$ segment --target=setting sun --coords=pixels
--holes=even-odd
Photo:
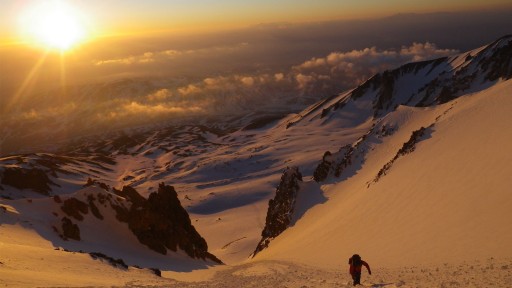
[[[50,1],[39,3],[31,7],[22,15],[21,22],[22,28],[28,39],[32,43],[53,49],[66,50],[74,46],[84,39],[85,35],[85,28],[80,14],[72,7],[61,1]]]

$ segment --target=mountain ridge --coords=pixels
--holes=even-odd
[[[323,242],[335,255],[359,248],[353,236],[341,234],[333,228],[352,229],[360,236],[369,235],[346,221],[364,216],[354,210],[353,203],[388,213],[373,205],[368,195],[381,188],[390,194],[389,183],[399,172],[421,181],[422,176],[401,168],[415,158],[430,155],[425,145],[434,145],[452,132],[471,134],[465,127],[453,128],[447,119],[462,119],[465,107],[497,108],[479,100],[509,90],[512,73],[512,36],[505,36],[491,44],[456,56],[409,64],[378,74],[352,90],[325,98],[299,113],[283,117],[233,117],[226,123],[169,126],[137,133],[118,133],[110,139],[95,139],[71,146],[62,152],[15,155],[0,158],[0,187],[1,203],[22,211],[29,201],[44,201],[54,197],[63,197],[83,189],[87,183],[124,191],[123,187],[131,187],[141,194],[141,201],[157,194],[160,183],[173,184],[177,199],[190,217],[187,222],[193,223],[199,233],[208,243],[208,252],[226,263],[239,263],[247,258],[262,240],[268,248],[257,254],[255,259],[283,258],[286,251],[297,254],[297,258],[319,264],[332,263],[324,249],[317,261],[297,245],[313,249]],[[261,235],[266,224],[265,213],[285,167],[299,167],[303,181],[292,202],[301,209],[288,208],[283,215],[288,219],[285,230],[278,235]],[[67,220],[60,219],[58,232],[70,239],[76,238],[75,219],[68,214]],[[320,228],[326,229],[347,246],[334,252],[336,246]],[[379,255],[378,244],[367,242],[364,252]],[[397,250],[388,234],[384,242],[394,248],[386,256],[396,257]],[[451,146],[443,147],[449,152],[464,145],[449,137]],[[337,224],[332,226],[315,223],[313,219],[326,219]],[[313,240],[289,242],[308,235],[307,231],[316,231],[311,236]],[[395,231],[387,217],[381,217],[390,231]],[[422,193],[431,184],[419,181]],[[500,190],[495,199],[509,200]],[[391,202],[395,207],[407,210],[403,203]],[[419,259],[432,259],[420,253],[412,252]],[[485,147],[472,144],[476,151],[483,153]],[[349,211],[347,218],[338,211],[340,207]],[[507,134],[497,139],[507,139],[509,130],[497,124]],[[392,210],[389,217],[400,218],[398,212]],[[41,175],[33,178],[34,182],[24,180],[30,175]],[[149,245],[162,252],[161,244]],[[456,226],[458,220],[444,214]],[[406,226],[414,231],[430,239],[414,227]],[[377,256],[379,262],[386,263],[385,256]],[[454,189],[458,198],[460,190],[443,182]],[[470,181],[457,173],[454,177]],[[441,233],[430,226],[427,231]],[[508,104],[507,99],[500,97],[501,103]],[[376,196],[383,203],[387,203],[384,197]],[[503,111],[498,109],[496,115],[502,117]],[[180,257],[178,251],[168,257]],[[493,161],[503,163],[492,154]],[[481,132],[491,138],[490,131]],[[365,221],[368,226],[385,233]],[[74,243],[75,250],[80,250],[79,244]],[[484,164],[486,159],[474,158]],[[372,219],[378,222],[379,218],[372,214]],[[503,180],[486,174],[490,179]],[[394,193],[396,197],[411,197]],[[331,208],[322,212],[322,206]],[[478,207],[486,212],[487,206]],[[423,198],[436,202],[423,194]]]

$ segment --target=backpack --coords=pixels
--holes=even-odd
[[[349,259],[349,264],[350,264],[357,267],[360,266],[362,266],[362,260],[360,256],[361,255],[355,254]]]

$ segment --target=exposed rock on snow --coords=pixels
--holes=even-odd
[[[208,247],[206,241],[199,234],[191,223],[188,213],[181,205],[176,192],[173,187],[161,183],[157,192],[151,193],[148,199],[144,198],[132,187],[126,186],[121,190],[112,189],[120,196],[118,200],[109,192],[83,193],[79,194],[74,197],[69,197],[63,201],[59,198],[54,198],[54,202],[61,203],[61,210],[67,215],[79,221],[83,221],[90,210],[95,218],[100,220],[104,219],[99,207],[115,210],[115,216],[119,221],[127,223],[130,230],[137,238],[140,243],[157,252],[166,255],[168,249],[175,252],[180,249],[193,258],[204,260],[208,259],[218,263],[222,263],[218,258],[208,252]],[[64,239],[80,240],[80,228],[67,217],[62,218],[62,231],[55,230]]]
[[[406,142],[404,143],[402,147],[393,158],[380,169],[378,173],[373,180],[373,184],[374,183],[378,182],[380,178],[386,175],[386,174],[391,168],[393,164],[399,157],[404,156],[411,153],[415,150],[416,143],[422,140],[426,132],[427,134],[427,129],[431,129],[433,125],[432,124],[429,128],[422,127],[418,130],[412,132],[411,138]]]
[[[366,151],[360,147],[367,138],[367,137],[373,133],[373,128],[369,132],[364,135],[351,145],[346,145],[340,148],[339,151],[332,154],[329,151],[325,152],[323,159],[316,168],[314,172],[314,180],[317,182],[321,182],[325,180],[330,176],[333,176],[338,178],[342,175],[344,171],[351,167],[354,162],[356,157],[362,157]]]
[[[84,184],[84,187],[88,187],[91,186],[96,185],[100,187],[106,191],[110,191],[110,187],[106,184],[99,181],[95,180],[91,178],[88,178],[86,184]]]
[[[333,159],[332,155],[330,151],[326,151],[324,154],[322,161],[321,161],[315,170],[313,174],[313,177],[316,182],[320,182],[325,180],[327,177],[332,168]]]
[[[284,171],[279,184],[276,190],[276,194],[274,199],[270,200],[266,218],[265,227],[262,232],[262,238],[255,250],[253,254],[254,255],[267,247],[272,239],[279,235],[288,228],[292,219],[295,206],[295,203],[300,186],[299,182],[302,182],[302,176],[297,167],[292,167]]]
[[[38,193],[45,195],[49,195],[51,190],[50,185],[55,185],[43,170],[35,168],[28,169],[24,169],[16,167],[5,167],[1,176],[2,180],[1,183],[7,185],[20,189],[30,189]]]
[[[381,116],[401,105],[424,107],[448,102],[468,92],[480,91],[490,86],[499,79],[506,80],[512,78],[512,36],[506,36],[497,40],[483,49],[476,50],[456,56],[406,64],[398,68],[377,74],[350,92],[350,97],[341,99],[323,108],[320,118],[326,117],[329,113],[333,113],[335,106],[344,105],[351,101],[358,101],[366,95],[372,95],[373,111],[374,118]]]
[[[92,252],[88,254],[94,259],[99,259],[107,261],[112,266],[117,268],[128,269],[128,265],[121,259],[115,259],[102,253],[96,252]]]
[[[89,207],[86,203],[75,198],[69,198],[64,201],[62,207],[61,205],[61,210],[64,211],[67,215],[72,217],[76,219],[77,220],[81,221],[85,218],[81,215],[83,214],[87,214],[89,211]]]
[[[76,240],[79,241],[81,240],[80,234],[80,230],[77,224],[75,224],[68,218],[63,216],[62,221],[62,235],[58,235],[65,240],[70,239]]]
[[[208,252],[208,247],[206,241],[199,234],[191,223],[188,213],[181,205],[176,192],[173,187],[161,183],[157,192],[150,194],[147,200],[139,194],[132,187],[125,186],[122,191],[114,191],[119,195],[125,197],[132,203],[128,210],[123,206],[115,206],[116,216],[119,220],[128,223],[129,228],[137,237],[140,242],[153,250],[162,254],[166,254],[168,249],[176,252],[178,248],[186,252],[190,257],[202,259],[209,259],[218,263],[223,263],[217,258]]]
[[[68,189],[70,184],[75,184],[76,191],[81,187],[75,179],[84,178],[83,182],[92,175],[103,175],[107,172],[111,172],[114,170],[104,165],[111,165],[115,164],[111,157],[93,153],[87,154],[83,154],[70,153],[65,155],[42,153],[30,154],[0,158],[0,178],[2,184],[24,191],[32,191],[45,196],[52,194],[60,194]],[[20,191],[20,193],[15,193],[13,198],[23,198],[27,196]],[[96,183],[92,180],[85,185],[91,185]]]

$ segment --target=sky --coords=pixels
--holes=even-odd
[[[216,113],[242,113],[255,110],[284,109],[295,112],[320,99],[355,87],[376,73],[414,61],[420,61],[449,56],[480,47],[512,32],[512,2],[494,0],[438,1],[310,0],[256,1],[212,0],[185,1],[85,0],[0,0],[0,128],[0,150],[5,139],[15,137],[3,130],[16,131],[20,135],[36,126],[46,127],[47,123],[67,119],[70,123],[86,114],[97,127],[120,127],[140,121],[150,121]],[[49,3],[57,3],[65,8],[54,9]]]
[[[339,19],[361,19],[385,16],[399,13],[473,10],[484,9],[508,4],[510,7],[510,1],[496,0],[484,1],[468,0],[462,5],[456,0],[413,1],[401,0],[382,1],[378,0],[282,0],[278,1],[272,0],[247,1],[227,0],[167,1],[163,0],[154,1],[138,1],[134,0],[122,1],[104,1],[104,6],[91,7],[102,23],[112,22],[109,19],[118,24],[109,23],[113,29],[122,29],[126,26],[135,31],[152,30],[179,30],[192,31],[196,29],[209,30],[233,28],[261,23],[282,22],[298,22],[321,21]]]
[[[94,35],[99,35],[117,33],[145,33],[161,31],[186,32],[205,30],[230,29],[263,23],[288,22],[308,22],[349,19],[364,19],[382,17],[400,13],[421,13],[447,11],[459,11],[495,9],[501,7],[512,7],[511,1],[503,0],[467,0],[463,1],[455,0],[410,1],[406,0],[390,0],[386,1],[374,0],[279,0],[248,0],[244,1],[230,0],[198,0],[194,1],[176,0],[149,0],[145,1],[129,0],[86,1],[82,0],[62,0],[77,8],[82,13]],[[26,9],[35,3],[49,0],[1,0],[0,4],[1,18],[0,34],[5,38],[16,38],[17,24],[19,16]]]

